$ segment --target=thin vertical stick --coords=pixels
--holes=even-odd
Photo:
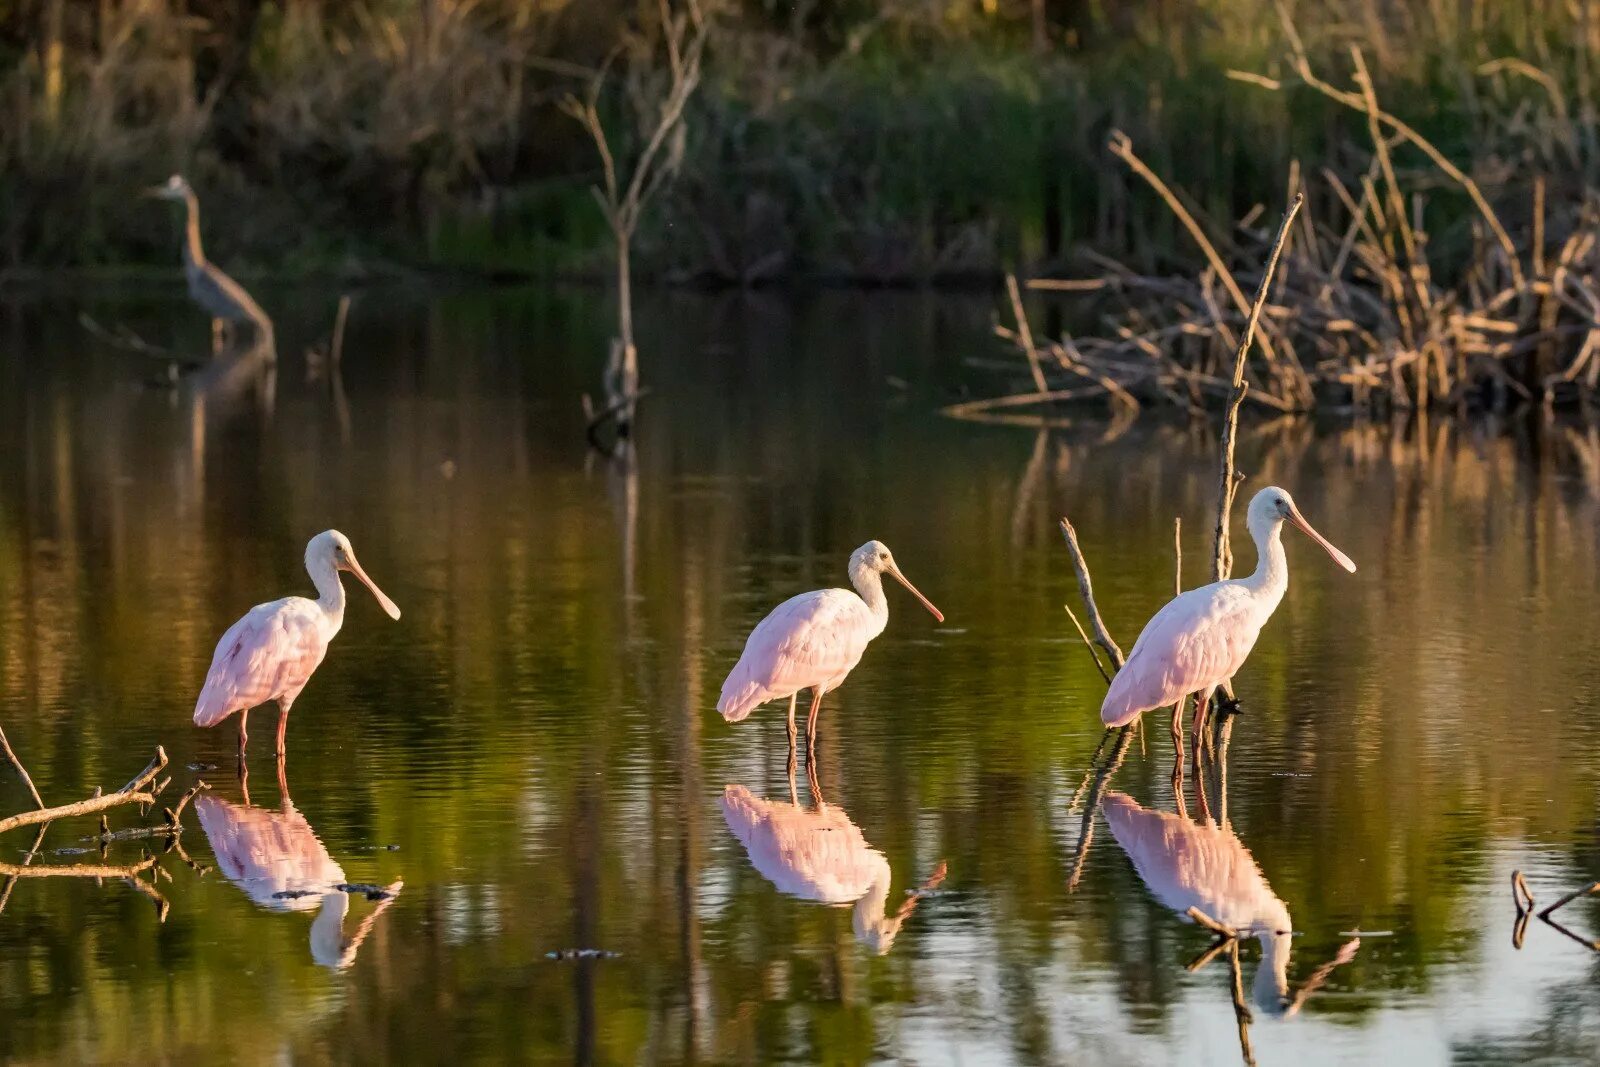
[[[1014,275],[1007,273],[1006,280],[1008,293],[1019,336],[1029,362],[1030,371],[1038,393],[1048,393],[1048,385],[1044,376],[1031,330],[1021,299],[1018,284]]]
[[[1251,1067],[1255,1067],[1255,1059],[1249,1036],[1249,1026],[1252,1021],[1252,1015],[1244,998],[1238,939],[1234,939],[1229,946],[1230,984],[1231,996],[1235,1013],[1241,1052],[1244,1062]]]
[[[1069,605],[1063,605],[1078,632],[1097,669],[1105,682],[1109,685],[1112,677],[1106,670],[1094,648],[1093,642]]]
[[[1078,542],[1075,530],[1069,520],[1064,517],[1059,521],[1062,532],[1072,556],[1080,590],[1096,639],[1111,660],[1114,667],[1120,671],[1125,662],[1125,655],[1109,633],[1094,601],[1092,583],[1087,565]]]
[[[1304,193],[1297,193],[1288,206],[1279,227],[1235,355],[1231,394],[1227,407],[1222,440],[1222,461],[1219,482],[1218,512],[1215,529],[1212,568],[1212,581],[1220,581],[1231,573],[1231,555],[1228,537],[1228,519],[1236,487],[1234,475],[1234,460],[1239,410],[1248,388],[1244,378],[1247,357],[1255,335],[1261,311],[1267,299],[1274,273],[1293,221],[1304,201]]]
[[[38,809],[42,810],[46,807],[25,767],[15,754],[6,737],[3,728],[0,728],[0,747],[27,787]]]
[[[1545,177],[1537,174],[1534,179],[1532,227],[1532,264],[1535,277],[1542,278],[1545,272],[1544,255],[1545,233]]]
[[[341,364],[343,340],[351,299],[347,293],[340,297],[330,350],[330,364],[336,368]]]
[[[1182,593],[1181,573],[1182,566],[1181,531],[1181,517],[1175,517],[1174,526],[1175,579],[1174,591],[1176,596]]]

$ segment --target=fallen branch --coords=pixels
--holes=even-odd
[[[24,826],[45,824],[59,819],[98,813],[127,804],[152,805],[156,798],[156,793],[143,791],[167,762],[165,750],[158,746],[156,755],[147,768],[117,792],[95,796],[75,803],[53,807],[45,807],[0,819],[0,834]]]

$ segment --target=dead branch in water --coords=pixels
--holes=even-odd
[[[1593,951],[1600,952],[1600,940],[1587,939],[1576,933],[1552,917],[1554,912],[1576,899],[1600,891],[1600,882],[1595,882],[1565,895],[1549,906],[1539,912],[1539,918],[1558,932]]]
[[[0,833],[24,826],[46,824],[59,819],[98,813],[127,804],[151,805],[155,802],[157,791],[146,791],[156,776],[167,763],[165,750],[158,746],[155,756],[145,770],[116,792],[94,796],[74,803],[52,807],[45,807],[0,819]],[[10,757],[20,770],[20,763],[12,753]]]
[[[1061,530],[1071,553],[1079,587],[1096,640],[1107,654],[1115,670],[1120,670],[1126,661],[1120,648],[1109,633],[1094,601],[1092,581],[1086,561],[1079,545],[1075,529],[1067,518],[1063,517],[1060,521]]]
[[[1240,961],[1239,942],[1236,938],[1229,941],[1228,947],[1230,970],[1230,988],[1242,1058],[1249,1067],[1255,1067],[1255,1059],[1249,1036],[1249,1026],[1254,1019],[1246,1001],[1243,990],[1242,970]]]
[[[1271,245],[1250,227],[1207,227],[1119,130],[1111,133],[1108,149],[1156,194],[1195,243],[1200,259],[1193,278],[1156,278],[1087,252],[1098,277],[1029,280],[1034,291],[1112,292],[1100,336],[1050,339],[999,328],[995,331],[1021,355],[1031,388],[946,410],[953,416],[969,418],[993,408],[1065,403],[1099,397],[1165,403],[1194,412],[1219,405],[1233,419],[1240,404],[1298,413],[1326,403],[1358,416],[1432,407],[1502,409],[1517,399],[1539,399],[1547,406],[1588,404],[1600,398],[1600,204],[1591,196],[1556,214],[1547,208],[1543,176],[1537,176],[1527,246],[1519,249],[1481,186],[1417,131],[1382,108],[1360,51],[1351,52],[1354,87],[1342,90],[1317,76],[1282,6],[1291,67],[1304,85],[1365,117],[1372,164],[1342,176],[1323,167],[1312,191],[1330,218],[1300,220],[1305,241]],[[1442,279],[1420,206],[1438,182],[1402,166],[1394,152],[1415,149],[1443,178],[1463,190],[1477,210],[1476,242]],[[1249,332],[1261,356],[1246,360],[1243,394],[1224,369]],[[1245,302],[1245,285],[1264,293],[1280,250],[1283,260],[1278,301]],[[1272,91],[1288,88],[1282,80],[1233,72],[1236,80]],[[1293,175],[1292,194],[1312,185]],[[1269,247],[1273,250],[1265,269],[1254,266]]]
[[[600,421],[614,421],[619,438],[628,438],[641,394],[633,318],[631,260],[632,243],[648,202],[677,172],[685,147],[685,110],[701,82],[703,56],[710,34],[716,5],[708,2],[704,11],[699,0],[681,0],[681,10],[673,12],[668,0],[660,0],[661,40],[667,61],[665,84],[644,85],[643,64],[629,71],[628,97],[639,126],[640,148],[630,161],[618,157],[602,117],[600,103],[612,65],[624,46],[643,54],[654,54],[659,44],[635,35],[609,56],[590,80],[585,96],[568,95],[560,106],[581,125],[593,142],[602,166],[602,182],[590,188],[613,237],[618,304],[618,332],[611,344],[604,379],[607,403]],[[591,442],[595,441],[596,419],[591,416],[587,433]]]
[[[1519,912],[1534,910],[1535,898],[1528,886],[1522,873],[1519,869],[1513,871],[1511,877],[1514,904]]]
[[[3,728],[0,728],[0,748],[19,775],[29,791],[38,809],[42,809],[46,807],[25,767],[16,755],[5,735]]]
[[[1304,202],[1304,194],[1296,192],[1282,219],[1268,257],[1234,357],[1231,393],[1227,404],[1222,436],[1218,507],[1214,536],[1212,581],[1221,581],[1231,570],[1228,520],[1235,492],[1234,461],[1239,411],[1249,387],[1245,377],[1247,357],[1256,333],[1262,309],[1267,300],[1274,275],[1294,219]]]

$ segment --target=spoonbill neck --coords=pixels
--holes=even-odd
[[[888,616],[888,605],[880,572],[867,567],[853,568],[850,577],[854,587],[872,614],[886,621]]]
[[[1274,518],[1261,524],[1252,523],[1249,529],[1257,549],[1258,561],[1256,571],[1243,581],[1254,591],[1281,594],[1287,589],[1288,573],[1286,555],[1281,542],[1282,518]]]
[[[346,596],[336,568],[330,561],[322,560],[313,561],[308,560],[306,566],[312,580],[318,591],[319,596],[316,602],[335,625],[341,624],[346,604]]]

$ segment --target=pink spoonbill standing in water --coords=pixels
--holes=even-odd
[[[888,622],[888,604],[881,578],[886,573],[904,585],[940,623],[944,621],[942,613],[903,576],[886,545],[870,540],[850,556],[848,572],[856,592],[836,588],[813,591],[793,597],[777,607],[751,633],[741,657],[723,684],[717,709],[729,723],[741,721],[762,703],[789,698],[788,731],[792,754],[796,743],[795,704],[798,691],[809,688],[813,695],[807,724],[808,750],[814,753],[815,730],[823,695],[839,686],[860,660],[869,642],[883,632]]]
[[[326,654],[329,643],[342,627],[347,599],[338,572],[349,571],[367,586],[387,614],[398,621],[401,611],[376,585],[359,564],[347,537],[334,529],[315,535],[306,547],[305,566],[320,596],[316,600],[293,596],[255,606],[227,630],[219,642],[193,717],[198,726],[211,727],[238,711],[239,751],[242,760],[248,738],[246,723],[250,708],[273,700],[280,707],[275,751],[280,759],[284,756],[287,718],[293,704]]]
[[[1145,626],[1123,668],[1114,676],[1100,713],[1107,728],[1125,726],[1147,710],[1174,705],[1174,737],[1178,737],[1177,711],[1187,694],[1198,694],[1193,728],[1198,732],[1207,701],[1218,687],[1232,678],[1246,660],[1263,627],[1285,595],[1289,578],[1285,552],[1280,539],[1283,522],[1291,522],[1322,548],[1346,571],[1355,572],[1356,564],[1312,528],[1284,489],[1269,486],[1255,495],[1248,508],[1247,526],[1258,551],[1258,567],[1249,577],[1218,582],[1186,591],[1167,603]]]

